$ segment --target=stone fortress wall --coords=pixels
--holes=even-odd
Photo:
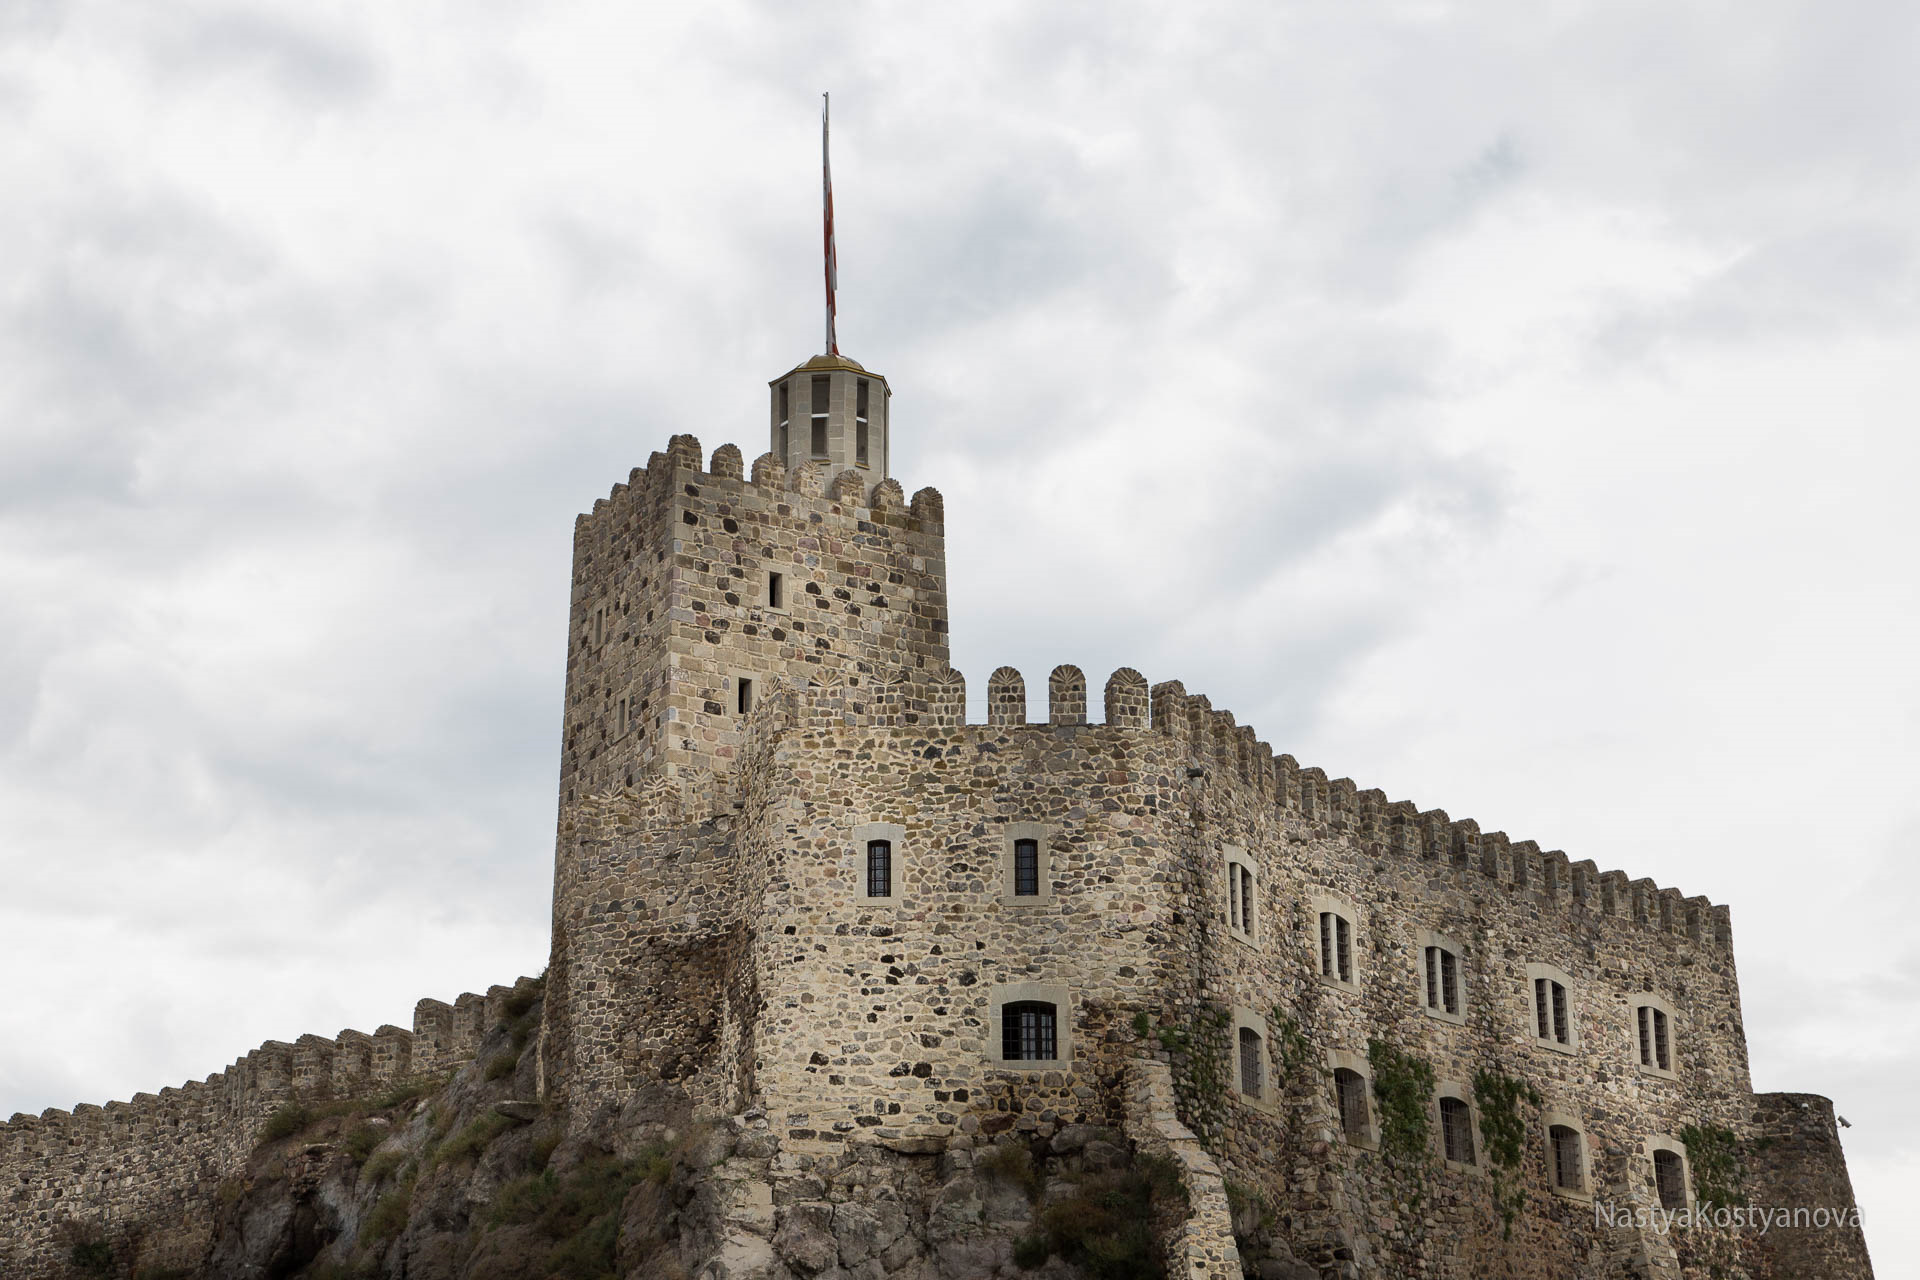
[[[0,1130],[0,1276],[49,1274],[66,1252],[62,1232],[69,1224],[138,1230],[143,1265],[160,1268],[197,1266],[207,1251],[219,1182],[242,1170],[268,1116],[286,1103],[369,1096],[411,1079],[443,1076],[471,1060],[485,1031],[499,1021],[512,987],[495,985],[484,996],[465,992],[451,1004],[430,997],[416,1003],[412,1030],[384,1024],[371,1034],[348,1028],[332,1038],[306,1034],[293,1042],[268,1041],[204,1080],[135,1095],[131,1101],[46,1110],[39,1116],[16,1114]]]
[[[1085,677],[1064,665],[1048,678],[1048,723],[1028,724],[1024,680],[1005,667],[987,681],[987,724],[965,723],[965,680],[947,668],[934,494],[905,511],[880,488],[862,509],[858,476],[785,480],[764,457],[746,486],[724,445],[705,474],[688,436],[647,467],[649,489],[713,505],[676,507],[672,554],[697,598],[727,606],[694,611],[671,647],[678,663],[711,674],[739,664],[733,644],[773,620],[752,582],[780,570],[821,587],[821,614],[859,635],[858,596],[886,567],[735,531],[771,504],[788,528],[849,530],[922,573],[922,647],[853,644],[832,659],[787,643],[783,663],[748,659],[763,684],[750,711],[703,696],[707,748],[564,803],[556,872],[555,948],[573,956],[562,995],[549,991],[549,1077],[606,1107],[664,1081],[716,1114],[763,1104],[795,1153],[866,1140],[905,1150],[932,1149],[953,1133],[1027,1132],[1080,1118],[1114,1122],[1125,1063],[1172,1042],[1184,1121],[1204,1136],[1231,1178],[1275,1209],[1294,1238],[1322,1242],[1321,1264],[1466,1277],[1531,1258],[1568,1257],[1660,1275],[1745,1262],[1747,1242],[1704,1232],[1681,1257],[1672,1238],[1635,1227],[1595,1228],[1594,1201],[1654,1205],[1653,1150],[1684,1151],[1689,1126],[1755,1137],[1772,1102],[1752,1096],[1727,908],[1302,767],[1175,682],[1154,686],[1125,669],[1106,684],[1106,723],[1089,723]],[[1475,1075],[1490,1068],[1538,1091],[1515,1184],[1524,1203],[1508,1234],[1477,1128],[1473,1165],[1441,1164],[1412,1216],[1379,1147],[1345,1140],[1329,1075],[1339,1065],[1371,1078],[1371,1041],[1384,1040],[1433,1064],[1439,1092],[1473,1104]],[[1056,1070],[996,1062],[994,1013],[1004,1000],[1058,999],[1072,1047]],[[1534,1035],[1531,966],[1546,966],[1566,984],[1573,1041],[1566,1052]],[[1423,1008],[1422,947],[1438,939],[1459,956],[1462,1012],[1445,1018]],[[1354,981],[1322,979],[1314,915],[1335,903],[1353,923]],[[1046,852],[1044,899],[1014,902],[1005,868],[1015,830],[1038,836]],[[877,830],[896,842],[896,898],[876,905],[860,895],[860,849]],[[1579,1193],[1554,1189],[1548,1122],[1577,1129],[1585,1168]],[[1646,1002],[1669,1016],[1670,1070],[1640,1066],[1635,1011]],[[1228,926],[1227,858],[1256,870],[1253,933]],[[1234,1042],[1241,1026],[1258,1034],[1264,1082],[1254,1098],[1237,1088]],[[1801,1144],[1831,1187],[1838,1145]],[[1749,1190],[1778,1191],[1783,1173],[1759,1160]],[[1836,1247],[1869,1275],[1857,1232]],[[928,543],[903,547],[888,522],[912,525]]]

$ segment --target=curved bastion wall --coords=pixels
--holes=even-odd
[[[131,1101],[46,1110],[38,1116],[16,1114],[0,1128],[0,1276],[35,1276],[56,1272],[71,1242],[64,1237],[74,1225],[131,1246],[115,1252],[155,1269],[195,1267],[203,1260],[211,1235],[218,1184],[243,1168],[267,1117],[286,1103],[367,1097],[417,1078],[443,1076],[472,1058],[485,1031],[500,1021],[511,992],[536,980],[523,977],[511,987],[495,985],[484,995],[464,993],[451,1004],[430,997],[416,1003],[412,1030],[385,1024],[370,1034],[348,1028],[331,1038],[308,1034],[291,1043],[270,1040],[204,1080],[135,1095]]]

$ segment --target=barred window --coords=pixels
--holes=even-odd
[[[1323,911],[1319,915],[1322,975],[1343,982],[1353,982],[1352,947],[1352,925],[1346,918],[1334,912]]]
[[[1022,1001],[1005,1005],[1002,1010],[1002,1058],[1011,1061],[1049,1061],[1057,1058],[1057,1008],[1052,1002]]]
[[[1263,1092],[1263,1072],[1261,1036],[1251,1028],[1241,1027],[1238,1034],[1240,1080],[1240,1091],[1244,1096],[1259,1099]]]
[[[1370,1142],[1370,1118],[1368,1109],[1366,1080],[1359,1072],[1346,1068],[1337,1068],[1334,1073],[1336,1096],[1342,1129],[1348,1143],[1363,1144]]]
[[[1672,1060],[1668,1014],[1657,1006],[1643,1005],[1637,1008],[1640,1057],[1640,1065],[1664,1071],[1672,1071]]]
[[[1254,878],[1252,872],[1244,865],[1239,865],[1240,893],[1242,908],[1242,930],[1251,937],[1255,934],[1255,909]]]
[[[1014,872],[1015,886],[1014,891],[1016,896],[1039,896],[1039,860],[1038,841],[1030,839],[1015,840],[1014,849]]]
[[[1659,1148],[1653,1154],[1656,1189],[1662,1207],[1671,1210],[1684,1210],[1687,1204],[1684,1175],[1684,1163],[1678,1152]]]
[[[1468,1165],[1475,1163],[1471,1116],[1467,1103],[1456,1097],[1442,1097],[1439,1102],[1442,1135],[1445,1160]]]
[[[1257,881],[1255,865],[1245,850],[1230,845],[1225,851],[1225,873],[1227,893],[1227,914],[1230,931],[1244,942],[1257,943],[1256,885]]]
[[[1535,978],[1536,1029],[1538,1038],[1563,1045],[1571,1045],[1570,1024],[1566,989],[1561,983],[1547,978]]]
[[[1450,949],[1436,945],[1425,947],[1426,981],[1426,1000],[1428,1008],[1452,1015],[1460,1012],[1461,1005],[1457,956]]]
[[[1581,1135],[1578,1130],[1562,1125],[1553,1125],[1550,1130],[1555,1186],[1563,1190],[1580,1191],[1584,1189],[1581,1153]]]
[[[892,843],[883,839],[868,842],[867,851],[867,897],[885,898],[892,896]]]

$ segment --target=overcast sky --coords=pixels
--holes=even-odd
[[[1056,662],[1182,679],[1308,765],[1733,907],[1755,1086],[1833,1095],[1882,1280],[1920,1273],[1919,1067],[1920,707],[1915,353],[1920,335],[1920,8],[1895,0],[1706,2],[873,6],[0,0],[0,971],[0,1114],[123,1097],[215,1072],[262,1040],[410,1022],[413,1001],[510,981],[545,964],[572,518],[678,431],[763,452],[765,381],[819,349],[818,98],[834,90],[843,349],[893,382],[895,474],[946,494],[955,660],[978,694],[995,665],[1018,665],[1038,693]]]

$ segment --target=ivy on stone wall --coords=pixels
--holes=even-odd
[[[1435,1075],[1430,1063],[1377,1037],[1368,1041],[1368,1059],[1373,1075],[1372,1087],[1380,1109],[1380,1151],[1388,1162],[1402,1166],[1425,1165],[1430,1158],[1428,1109],[1435,1090]]]
[[[1285,1013],[1280,1006],[1275,1005],[1270,1015],[1274,1028],[1273,1042],[1274,1056],[1278,1063],[1281,1075],[1290,1084],[1295,1083],[1303,1069],[1310,1065],[1314,1058],[1312,1041],[1308,1038],[1297,1019]]]
[[[1730,1129],[1717,1126],[1687,1126],[1680,1131],[1679,1137],[1686,1148],[1696,1199],[1702,1205],[1737,1207],[1746,1205],[1745,1182],[1746,1172],[1739,1141]]]
[[[1479,1115],[1482,1142],[1491,1173],[1495,1205],[1503,1220],[1503,1238],[1511,1238],[1512,1225],[1525,1205],[1525,1192],[1519,1176],[1524,1157],[1529,1126],[1519,1109],[1523,1101],[1537,1110],[1542,1100],[1530,1082],[1506,1075],[1495,1068],[1485,1068],[1476,1072],[1472,1086]]]

